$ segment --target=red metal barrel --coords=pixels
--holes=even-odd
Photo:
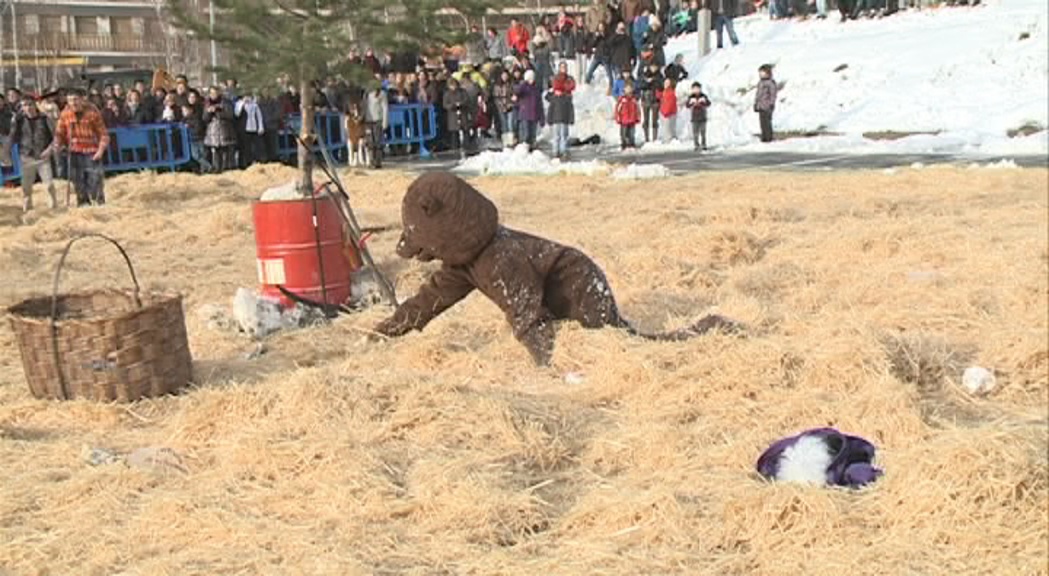
[[[280,300],[282,307],[290,307],[295,304],[276,287],[281,285],[288,291],[311,301],[333,304],[343,304],[351,299],[351,276],[361,265],[353,242],[344,237],[342,221],[338,210],[331,200],[322,197],[316,200],[319,247],[313,221],[313,199],[305,199],[270,201],[257,201],[253,203],[253,217],[255,232],[258,274],[261,295]],[[323,283],[320,263],[323,262]]]

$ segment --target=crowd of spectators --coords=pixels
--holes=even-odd
[[[740,42],[732,22],[738,14],[756,10],[767,11],[770,18],[824,17],[835,2],[843,20],[889,14],[903,7],[921,7],[923,0],[812,0],[758,0],[757,5],[744,0],[595,0],[582,12],[543,16],[533,25],[514,17],[506,29],[472,27],[469,41],[428,59],[415,54],[378,54],[370,50],[348,54],[361,73],[352,80],[328,76],[315,82],[314,107],[321,112],[338,112],[361,120],[370,127],[387,127],[390,107],[405,104],[433,105],[436,115],[436,139],[429,147],[435,151],[451,150],[469,154],[494,144],[512,147],[524,142],[533,148],[542,129],[549,124],[553,154],[563,158],[578,139],[570,136],[575,117],[573,98],[578,82],[590,85],[598,79],[615,103],[614,123],[633,122],[635,103],[644,141],[679,137],[671,118],[692,99],[676,87],[689,76],[680,54],[669,62],[665,49],[669,38],[697,31],[700,10],[709,8],[717,49]],[[196,87],[182,74],[170,82],[140,81],[126,87],[115,83],[89,89],[86,104],[99,111],[107,128],[163,123],[184,123],[191,139],[192,170],[215,173],[244,168],[260,162],[295,161],[278,150],[278,134],[300,109],[301,99],[297,86],[282,80],[260,90],[244,91],[233,78],[214,86]],[[8,139],[25,97],[15,89],[0,97],[0,139]],[[37,109],[54,127],[67,98],[60,90],[34,98]],[[413,153],[412,145],[392,147],[373,137],[379,155]],[[636,144],[632,129],[622,132],[625,146]],[[694,134],[697,149],[705,149],[705,136]],[[709,101],[704,95],[703,127]],[[980,0],[950,0],[949,4],[975,2]],[[569,74],[571,61],[579,77]],[[697,112],[692,109],[693,123],[698,122]]]

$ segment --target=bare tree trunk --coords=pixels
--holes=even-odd
[[[303,77],[300,84],[300,90],[301,102],[300,107],[302,119],[301,136],[302,141],[298,145],[298,164],[301,176],[299,188],[301,194],[308,197],[313,191],[313,181],[312,176],[314,159],[312,150],[312,146],[315,140],[315,114],[313,102],[314,90],[311,78]]]
[[[5,85],[6,83],[5,79],[6,75],[3,57],[4,49],[4,17],[3,12],[6,8],[8,2],[0,0],[0,85]]]
[[[154,0],[154,5],[158,22],[159,22],[161,31],[164,37],[164,62],[165,70],[171,72],[174,68],[175,52],[172,45],[173,33],[173,28],[164,10],[166,0]]]

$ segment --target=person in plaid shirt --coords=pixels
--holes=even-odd
[[[69,179],[73,183],[77,196],[78,207],[90,204],[105,205],[104,186],[104,171],[102,160],[109,144],[109,135],[101,115],[97,108],[86,101],[82,93],[74,92],[67,95],[67,106],[61,113],[55,132],[55,149],[67,148],[69,155]]]

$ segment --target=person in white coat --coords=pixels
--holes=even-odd
[[[244,118],[244,139],[242,151],[245,155],[244,166],[247,167],[263,159],[265,155],[263,136],[265,132],[264,116],[254,94],[249,94],[237,100],[233,110],[237,119]]]
[[[371,166],[376,169],[381,169],[384,131],[389,127],[389,107],[387,95],[380,84],[366,94],[364,105],[364,119],[366,127]]]

